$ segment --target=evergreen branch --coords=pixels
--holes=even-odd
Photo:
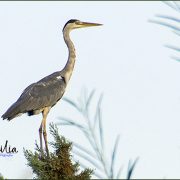
[[[72,143],[67,141],[64,137],[59,135],[58,131],[57,126],[51,123],[50,126],[50,134],[54,137],[54,141],[49,143],[54,149],[54,153],[50,153],[49,157],[42,156],[41,152],[36,142],[36,146],[34,154],[32,151],[26,150],[24,148],[24,154],[28,162],[28,166],[32,167],[33,172],[36,176],[36,178],[42,180],[42,179],[49,180],[49,179],[54,180],[60,179],[67,180],[71,179],[75,180],[79,180],[90,179],[92,172],[93,171],[87,168],[86,168],[80,172],[79,171],[79,165],[77,162],[73,163],[72,161],[70,152],[72,148]]]
[[[93,171],[93,175],[100,179],[104,179],[104,176],[100,174],[96,171]],[[88,167],[84,164],[85,163],[80,162],[82,168],[84,168],[84,169]],[[76,157],[75,159],[74,157],[75,161],[77,161]]]
[[[0,172],[0,180],[4,180],[4,178]]]

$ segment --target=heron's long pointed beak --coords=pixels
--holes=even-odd
[[[97,23],[83,22],[78,22],[78,24],[80,28],[87,27],[96,26],[100,26],[104,24],[101,24]]]

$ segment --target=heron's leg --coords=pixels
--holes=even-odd
[[[46,126],[46,122],[47,116],[49,112],[50,108],[46,107],[43,112],[43,119],[42,123],[43,131],[43,135],[45,143],[46,152],[48,157],[49,157],[48,143],[47,140]]]
[[[43,151],[42,140],[42,124],[43,120],[42,120],[39,130],[40,144],[41,155],[43,155]]]
[[[48,147],[47,138],[46,125],[46,120],[45,118],[43,122],[44,124],[43,131],[43,135],[45,143],[45,145],[47,156],[49,156],[49,152]]]

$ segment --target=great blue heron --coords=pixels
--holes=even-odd
[[[26,88],[16,102],[10,106],[10,107],[2,116],[3,120],[4,119],[10,120],[26,112],[29,116],[34,115],[41,113],[43,117],[39,130],[40,141],[40,145],[41,153],[43,153],[42,138],[42,132],[44,139],[45,143],[45,147],[47,155],[49,156],[48,146],[47,142],[46,123],[47,116],[50,110],[62,97],[65,91],[65,89],[72,74],[73,68],[74,68],[75,58],[76,57],[75,53],[75,49],[73,43],[70,38],[69,34],[70,34],[71,30],[79,28],[94,26],[99,26],[103,24],[84,22],[74,19],[70,19],[65,25],[63,29],[63,32],[64,40],[67,46],[69,51],[69,55],[68,60],[64,68],[60,71],[55,72],[50,75],[47,76],[37,82],[30,85]]]

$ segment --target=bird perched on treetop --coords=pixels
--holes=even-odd
[[[95,26],[99,26],[103,24],[84,22],[74,19],[70,19],[65,25],[63,29],[63,32],[64,40],[68,48],[69,52],[69,54],[67,62],[63,69],[60,71],[55,72],[45,77],[37,82],[30,85],[24,90],[16,102],[9,107],[9,108],[2,116],[3,119],[11,120],[16,117],[26,112],[29,116],[34,115],[41,113],[42,113],[43,118],[39,129],[40,143],[40,147],[42,154],[43,152],[42,139],[42,132],[44,139],[47,156],[49,156],[48,146],[47,142],[46,123],[47,116],[50,110],[62,97],[64,93],[69,80],[72,74],[73,69],[74,67],[76,55],[75,54],[75,49],[72,41],[71,40],[69,35],[71,30],[79,28]]]

